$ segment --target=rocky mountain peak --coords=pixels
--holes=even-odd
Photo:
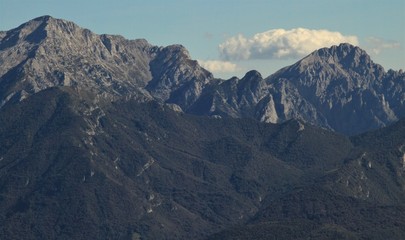
[[[294,71],[299,70],[299,72],[303,72],[309,68],[314,69],[326,66],[331,66],[333,65],[344,71],[352,70],[363,71],[365,67],[368,68],[379,68],[383,71],[382,66],[375,66],[367,52],[360,48],[356,46],[352,45],[348,43],[341,43],[343,44],[333,46],[329,48],[324,48],[317,50],[313,52],[303,59],[294,65]]]
[[[243,78],[244,79],[257,79],[262,80],[263,78],[261,74],[259,74],[261,73],[255,70],[250,70],[252,71],[247,72]]]
[[[391,122],[396,121],[401,115],[397,106],[393,111],[390,107],[398,105],[399,96],[398,91],[394,90],[390,81],[394,80],[393,77],[389,77],[381,66],[373,62],[368,54],[362,48],[344,43],[337,46],[333,46],[329,48],[323,48],[315,51],[303,59],[292,65],[284,68],[269,77],[266,81],[272,83],[276,84],[281,81],[287,81],[291,83],[291,87],[312,106],[318,111],[318,116],[325,116],[328,124],[332,129],[348,134],[361,132],[370,129],[381,127]],[[404,79],[400,77],[401,80],[397,80],[396,88],[401,90]]]
[[[380,81],[385,73],[383,67],[373,62],[367,52],[356,46],[346,43],[342,43],[342,44],[328,48],[323,48],[315,51],[291,66],[282,69],[272,76],[271,77],[272,79],[287,78],[285,79],[293,78],[297,81],[306,86],[312,86],[316,85],[322,88],[321,91],[325,91],[328,86],[332,84],[337,85],[345,89],[366,88],[378,81]]]
[[[32,20],[14,29],[0,33],[0,108],[8,102],[19,101],[47,88],[58,86],[68,86],[78,89],[88,90],[109,99],[119,98],[145,100],[153,99],[162,103],[174,104],[186,112],[190,113],[239,117],[252,117],[262,121],[277,123],[294,118],[325,127],[347,134],[353,134],[384,126],[405,115],[403,98],[404,79],[405,73],[392,71],[387,74],[380,65],[373,63],[368,54],[360,48],[346,43],[317,50],[293,65],[284,68],[265,79],[255,70],[249,71],[242,79],[234,78],[227,80],[214,79],[211,73],[198,65],[184,46],[178,44],[165,47],[153,46],[144,39],[128,40],[121,36],[103,34],[98,35],[71,22],[47,16],[43,16]]]
[[[82,30],[83,29],[73,22],[62,19],[55,18],[51,16],[46,15],[34,19],[28,22],[28,23],[33,22],[35,22],[41,26],[48,31],[58,31],[62,32],[71,33],[78,30]]]
[[[34,24],[45,26],[53,25],[57,25],[63,22],[69,22],[67,21],[62,19],[58,19],[53,17],[49,15],[45,15],[38,17],[31,20],[26,23],[23,24],[19,27],[24,26]],[[75,23],[70,22],[73,24]]]
[[[64,34],[72,34],[77,31],[82,29],[78,26],[75,23],[60,19],[57,19],[50,16],[41,16],[25,23],[14,29],[10,30],[2,40],[3,48],[13,46],[19,42],[24,41],[35,44],[37,44],[44,40],[48,37],[60,36]]]
[[[177,58],[191,58],[189,51],[182,45],[180,44],[174,44],[166,47],[162,48],[162,52],[166,55],[171,56],[173,56]]]
[[[128,40],[121,36],[103,34],[99,35],[80,27],[72,22],[47,16],[43,16],[34,19],[14,29],[0,34],[0,63],[2,67],[0,71],[0,81],[8,81],[7,88],[0,89],[0,107],[11,99],[18,101],[34,93],[53,86],[71,86],[88,89],[98,94],[108,95],[112,97],[134,97],[142,99],[150,99],[150,93],[164,101],[170,98],[171,92],[182,87],[184,94],[196,96],[200,94],[203,85],[211,78],[212,74],[200,67],[196,61],[192,60],[189,53],[183,45],[173,45],[165,47],[153,46],[144,39]]]
[[[349,43],[342,43],[338,45],[334,45],[328,48],[323,48],[316,51],[314,52],[318,52],[319,55],[331,55],[341,59],[350,54],[354,53],[360,55],[368,55],[366,52],[357,46],[353,45]]]
[[[352,68],[357,68],[360,66],[372,67],[373,63],[370,57],[367,53],[367,52],[360,48],[347,43],[343,43],[338,46],[332,46],[331,48],[327,49],[329,53],[329,55],[333,58],[335,62],[339,63],[342,66],[347,69]]]

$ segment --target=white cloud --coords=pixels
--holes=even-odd
[[[233,72],[237,70],[237,65],[228,61],[210,60],[205,61],[199,60],[198,59],[199,64],[204,68],[214,73],[224,73]]]
[[[333,32],[326,30],[314,30],[302,28],[296,28],[291,30],[279,29],[275,29],[260,33],[255,34],[252,38],[247,38],[241,34],[228,39],[223,43],[219,45],[220,54],[223,59],[230,60],[264,59],[276,58],[281,59],[302,57],[319,48],[328,47],[342,43],[350,43],[354,45],[358,45],[358,38],[355,36],[345,36],[338,32]]]
[[[383,38],[372,37],[370,37],[366,39],[367,47],[368,51],[376,55],[380,54],[381,52],[382,51],[386,49],[391,49],[400,48],[400,43],[396,41],[381,39]]]

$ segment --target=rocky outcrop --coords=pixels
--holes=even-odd
[[[158,55],[150,63],[151,72],[153,77],[146,87],[146,88],[152,95],[156,99],[162,102],[166,102],[175,103],[185,110],[198,99],[204,87],[213,77],[211,73],[199,66],[197,60],[192,60],[187,50],[182,45],[173,45],[162,49]]]

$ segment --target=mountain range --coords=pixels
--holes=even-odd
[[[98,35],[69,21],[44,16],[32,20],[14,29],[0,33],[0,239],[323,239],[401,239],[405,237],[405,107],[405,72],[391,70],[387,72],[379,65],[374,63],[366,52],[358,47],[347,44],[317,50],[301,60],[265,78],[257,71],[250,71],[242,78],[218,79],[198,64],[181,44],[164,47],[153,46],[145,40],[127,40],[120,36]]]
[[[298,62],[282,69],[265,79],[256,71],[250,71],[241,80],[235,77],[228,80],[216,79],[211,73],[199,66],[197,61],[191,59],[187,50],[181,45],[162,47],[153,46],[145,40],[127,40],[120,36],[106,35],[97,35],[70,22],[45,16],[30,21],[10,31],[0,33],[0,102],[2,106],[9,102],[19,101],[41,90],[55,86],[67,86],[90,89],[95,93],[114,99],[119,97],[134,98],[143,101],[154,100],[169,104],[182,112],[200,115],[245,118],[252,118],[263,122],[280,123],[294,118],[348,135],[352,135],[386,126],[405,116],[404,98],[405,75],[403,71],[384,70],[382,66],[374,63],[366,52],[358,47],[347,44],[317,50]]]

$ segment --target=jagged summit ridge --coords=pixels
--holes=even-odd
[[[324,116],[327,120],[328,125],[333,129],[342,132],[349,133],[353,131],[358,133],[367,129],[381,127],[387,124],[395,121],[402,116],[399,112],[394,111],[388,106],[398,104],[393,102],[387,102],[387,98],[391,99],[391,94],[389,89],[380,87],[386,83],[394,81],[384,70],[382,66],[374,63],[366,52],[360,48],[349,44],[342,44],[340,45],[322,49],[315,51],[306,57],[291,66],[282,69],[266,80],[273,83],[284,79],[292,83],[302,97],[317,109],[318,115]],[[404,83],[404,75],[402,74],[401,80],[397,79],[398,83],[397,87],[403,89]]]
[[[346,134],[353,134],[381,127],[393,122],[405,115],[404,102],[405,74],[400,71],[385,72],[381,66],[373,62],[368,54],[360,48],[346,43],[317,50],[293,65],[284,68],[264,79],[258,71],[250,71],[241,79],[235,77],[228,80],[215,79],[211,73],[198,65],[197,61],[191,59],[189,52],[181,45],[173,45],[165,47],[154,46],[143,39],[128,40],[121,36],[103,34],[98,35],[71,22],[53,18],[49,16],[43,16],[30,21],[12,30],[0,33],[0,106],[24,99],[40,91],[51,87],[64,86],[90,91],[102,97],[112,99],[121,98],[128,99],[133,98],[143,101],[153,100],[170,104],[177,110],[195,114],[235,117],[247,117],[267,122],[280,123],[294,118]]]
[[[343,43],[338,46],[333,46],[329,48],[323,48],[315,51],[293,65],[286,67],[274,74],[276,76],[287,73],[296,74],[313,74],[317,71],[332,71],[344,75],[348,75],[347,72],[354,73],[359,75],[377,72],[382,74],[384,70],[382,66],[374,63],[366,51],[356,46],[347,43]]]
[[[25,41],[29,43],[39,43],[44,40],[48,37],[56,37],[56,35],[63,35],[68,34],[75,35],[77,31],[91,31],[80,28],[79,26],[72,22],[60,19],[57,19],[46,15],[34,19],[22,24],[18,27],[7,32],[5,36],[2,40],[2,49],[16,45],[20,41]]]
[[[370,56],[364,50],[357,46],[352,45],[348,43],[341,43],[343,44],[331,46],[330,48],[323,48],[313,52],[310,56],[315,55],[321,58],[326,59],[330,62],[341,63],[341,65],[346,66],[352,67],[357,66],[360,64],[371,63]],[[351,63],[347,64],[346,62]]]
[[[404,96],[403,91],[405,84],[405,73],[392,71],[386,73],[382,66],[373,62],[368,54],[360,48],[346,43],[336,46],[320,49],[315,51],[293,65],[284,68],[263,80],[260,74],[254,71],[249,72],[241,79],[233,78],[227,81],[218,83],[213,90],[208,91],[203,95],[205,103],[198,101],[199,110],[207,114],[237,117],[253,117],[261,121],[276,123],[283,122],[293,118],[347,134],[353,134],[381,127],[393,122],[404,116],[403,111]]]
[[[164,47],[153,46],[143,39],[135,40],[128,40],[120,36],[110,35],[98,35],[71,22],[53,18],[49,16],[44,16],[35,19],[7,32],[1,40],[0,45],[1,82],[5,83],[0,89],[0,98],[3,106],[10,100],[17,101],[44,89],[55,86],[70,86],[89,90],[101,95],[112,97],[136,98],[142,100],[152,99],[158,90],[165,93],[161,100],[166,101],[170,92],[180,87],[186,82],[192,79],[200,79],[212,78],[211,74],[199,66],[196,62],[191,60],[188,52],[182,45],[175,45]],[[152,87],[144,89],[151,82],[161,82],[157,90]],[[171,66],[170,72],[166,66]],[[165,88],[166,84],[170,89]]]

